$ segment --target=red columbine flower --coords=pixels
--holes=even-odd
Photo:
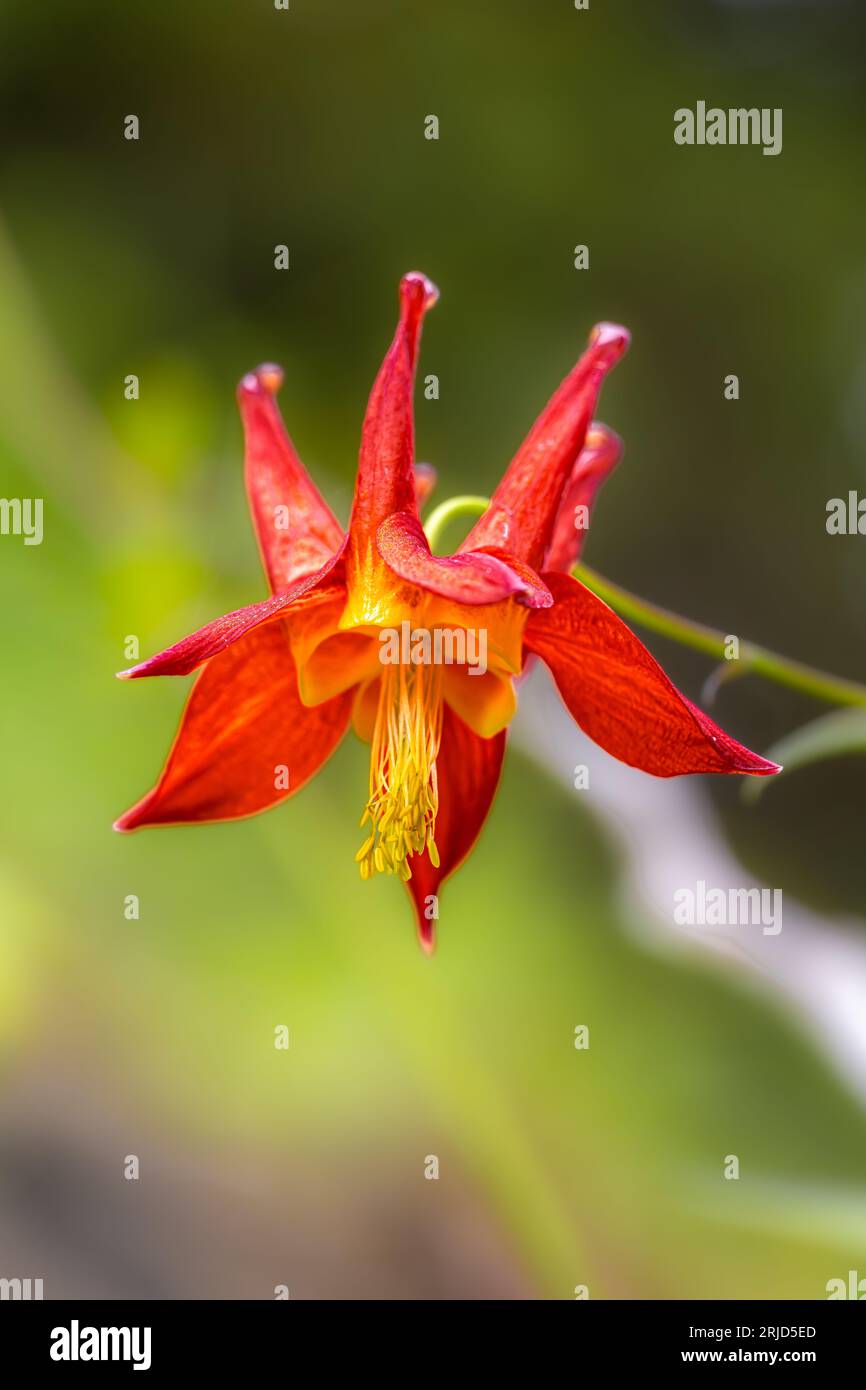
[[[603,377],[628,348],[627,330],[605,323],[593,329],[587,350],[537,420],[470,534],[452,557],[433,556],[419,519],[418,499],[430,491],[430,474],[414,467],[412,392],[422,319],[438,293],[422,274],[409,274],[400,283],[400,321],[368,401],[354,501],[346,535],[307,475],[283,426],[274,397],[283,379],[279,367],[263,366],[240,381],[238,394],[246,441],[246,483],[271,597],[216,620],[164,652],[118,674],[127,679],[200,670],[157,787],[117,822],[117,829],[237,818],[264,810],[300,790],[333,751],[350,725],[371,745],[370,778],[358,858],[362,879],[384,870],[405,880],[415,904],[422,946],[433,949],[434,895],[471,850],[492,803],[501,771],[507,728],[516,708],[515,680],[532,654],[546,662],[571,714],[590,737],[617,758],[660,777],[694,772],[772,774],[778,768],[733,740],[677,690],[639,640],[601,600],[570,576],[583,534],[574,524],[620,456],[620,442],[604,425],[591,424]],[[436,634],[463,637],[463,656],[485,644],[486,670],[465,660],[429,660]]]

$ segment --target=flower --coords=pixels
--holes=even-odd
[[[660,777],[695,772],[770,774],[779,769],[733,740],[675,688],[650,653],[608,606],[571,576],[595,493],[622,453],[619,438],[592,419],[603,378],[629,346],[627,330],[607,323],[593,329],[587,350],[553,396],[511,462],[486,509],[454,556],[433,555],[419,519],[419,500],[431,490],[431,471],[414,463],[412,394],[422,319],[439,294],[425,276],[412,272],[401,281],[399,324],[371,392],[363,427],[354,503],[346,535],[308,476],[282,423],[275,399],[283,373],[268,364],[244,377],[237,391],[245,435],[246,485],[271,597],[226,615],[120,675],[124,679],[199,671],[163,772],[153,790],[116,822],[116,829],[232,819],[259,812],[298,792],[332,753],[350,725],[371,744],[370,781],[362,818],[364,839],[357,856],[362,878],[386,871],[406,881],[415,906],[421,945],[432,951],[439,887],[471,851],[489,811],[500,776],[508,726],[516,707],[515,683],[531,657],[547,663],[568,710],[587,734],[615,757]],[[452,643],[439,661],[428,659],[433,637]]]

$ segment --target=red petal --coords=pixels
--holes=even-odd
[[[402,511],[417,515],[414,478],[413,386],[421,326],[425,312],[436,300],[439,291],[419,272],[404,276],[400,286],[400,316],[395,335],[372,389],[363,426],[357,481],[350,527],[348,556],[351,574],[372,545],[378,526],[392,513]]]
[[[416,505],[419,510],[423,507],[435,488],[437,480],[437,471],[431,464],[422,462],[414,465],[414,485]]]
[[[622,458],[623,444],[619,436],[602,424],[595,421],[587,432],[586,443],[579,455],[561,502],[545,564],[546,569],[570,572],[578,561],[587,533],[586,525],[578,525],[578,507],[585,507],[588,520],[599,489]]]
[[[590,335],[589,347],[547,405],[516,454],[495,491],[488,508],[460,547],[461,552],[491,545],[502,548],[537,569],[543,564],[564,490],[583,445],[587,429],[594,413],[603,378],[625,353],[630,337],[624,328],[610,324],[598,324]]]
[[[408,582],[460,604],[473,605],[492,604],[513,596],[528,607],[548,607],[552,600],[546,587],[527,566],[512,567],[507,559],[483,552],[459,554],[451,557],[433,556],[420,521],[406,512],[388,517],[377,530],[377,544],[380,555],[397,575]]]
[[[117,673],[119,678],[127,679],[159,675],[184,675],[232,645],[251,630],[278,617],[293,605],[299,608],[315,603],[332,601],[342,588],[342,567],[337,568],[338,555],[329,560],[318,572],[298,582],[285,592],[276,594],[269,599],[232,612],[213,621],[171,647],[131,668]]]
[[[430,896],[438,895],[441,883],[457,869],[475,844],[491,806],[500,778],[506,741],[505,730],[489,740],[479,737],[445,704],[442,737],[436,765],[439,796],[439,809],[434,840],[439,853],[440,867],[434,867],[427,852],[409,858],[412,876],[407,885],[415,907],[420,944],[428,952],[433,952],[435,919],[429,919],[425,914]]]
[[[548,663],[567,708],[584,731],[605,750],[627,764],[661,777],[693,773],[748,773],[767,776],[781,769],[733,740],[677,689],[641,642],[604,602],[571,577],[550,572],[544,575],[554,596],[554,608],[530,615],[525,632],[525,647]]]
[[[165,767],[156,787],[116,823],[116,829],[126,831],[149,825],[234,819],[261,811],[295,793],[316,772],[337,745],[348,724],[352,695],[348,693],[310,710],[299,701],[295,669],[283,622],[260,627],[212,660],[196,680]],[[288,790],[276,787],[278,770],[288,768]]]
[[[245,435],[245,472],[248,497],[263,562],[272,592],[284,591],[298,578],[320,568],[339,548],[343,539],[342,529],[310,479],[285,428],[275,398],[284,376],[280,368],[268,363],[245,376],[239,384],[237,394]]]

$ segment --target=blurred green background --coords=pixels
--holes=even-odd
[[[864,538],[826,536],[826,499],[866,487],[865,11],[854,3],[546,3],[305,0],[187,0],[187,4],[4,0],[0,8],[0,457],[3,495],[45,497],[45,543],[0,539],[4,793],[0,813],[0,1275],[45,1277],[47,1296],[271,1297],[278,1282],[296,1297],[567,1297],[585,1283],[592,1297],[823,1297],[827,1279],[866,1266],[866,1123],[854,1090],[816,1050],[796,1013],[701,957],[651,954],[630,935],[619,892],[622,866],[586,795],[570,794],[515,747],[479,850],[445,892],[437,957],[420,956],[406,901],[395,882],[360,883],[354,861],[367,751],[350,740],[300,799],[247,823],[113,836],[110,822],[152,784],[176,725],[186,682],[115,683],[127,633],[148,653],[265,592],[243,493],[235,381],[263,359],[285,366],[281,408],[307,466],[346,518],[365,398],[392,330],[399,274],[422,268],[443,292],[424,332],[421,371],[440,375],[441,399],[416,401],[419,455],[439,468],[438,495],[486,491],[601,317],[629,325],[634,347],[605,390],[601,415],[625,437],[628,456],[601,499],[586,558],[611,578],[689,615],[863,681]],[[866,895],[862,759],[803,771],[745,809],[733,778],[706,787],[745,870],[826,915],[861,916]],[[784,152],[674,146],[673,110],[696,103],[784,108]],[[723,690],[716,712],[725,727],[759,749],[820,709],[792,694],[749,680]],[[650,642],[693,699],[707,670],[700,657]],[[727,1153],[740,1154],[742,1181],[721,1180]],[[124,1155],[140,1157],[141,1181],[123,1181]],[[573,269],[574,244],[590,245],[590,271]],[[741,400],[724,401],[726,373],[740,375]],[[591,1050],[574,1051],[576,1024],[590,1024]],[[274,271],[275,244],[290,246],[291,270]],[[123,919],[128,893],[141,896],[141,921]],[[126,374],[140,375],[141,400],[124,400]],[[426,1154],[439,1156],[440,1182],[423,1180]],[[140,117],[139,142],[122,138],[128,113]],[[287,1054],[272,1045],[278,1023],[292,1032]],[[422,138],[429,113],[440,117],[439,142]]]

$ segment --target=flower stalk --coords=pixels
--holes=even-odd
[[[573,570],[574,576],[622,616],[662,636],[725,662],[725,669],[733,667],[738,675],[755,674],[826,702],[841,705],[866,705],[866,686],[784,657],[761,645],[745,641],[740,642],[740,656],[736,662],[726,660],[727,634],[679,615],[639,597],[604,578],[583,563]]]
[[[713,693],[724,682],[737,676],[754,674],[829,703],[847,706],[866,706],[866,686],[785,657],[757,643],[741,641],[739,658],[733,662],[727,655],[729,634],[684,617],[639,596],[608,580],[582,562],[573,569],[573,575],[621,616],[668,639],[715,658],[722,664],[711,687]],[[456,519],[481,515],[489,505],[489,499],[472,495],[452,497],[436,507],[424,525],[432,550],[440,540],[445,527]]]

